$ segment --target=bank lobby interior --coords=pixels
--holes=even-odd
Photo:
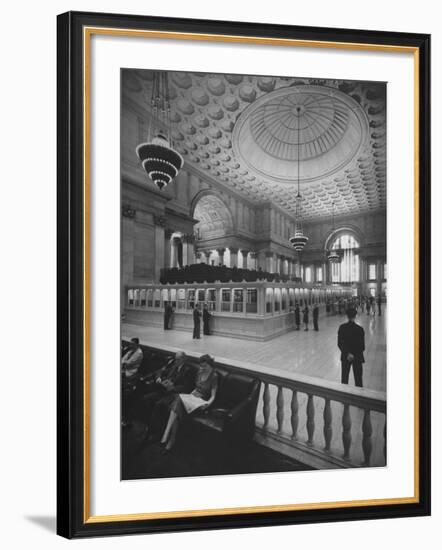
[[[175,72],[167,75],[170,132],[169,143],[184,162],[168,185],[158,185],[149,177],[138,153],[139,144],[145,142],[157,115],[150,102],[158,73],[146,70],[123,70],[121,92],[121,329],[123,342],[137,336],[146,353],[166,357],[183,350],[192,362],[208,352],[221,370],[250,375],[260,382],[253,440],[248,446],[233,452],[220,435],[210,449],[200,447],[197,458],[183,445],[180,454],[165,459],[148,446],[140,446],[135,435],[122,434],[124,478],[265,471],[382,466],[386,464],[386,330],[387,316],[386,193],[386,133],[385,88],[383,83]],[[355,387],[352,375],[348,385],[341,384],[340,352],[337,346],[337,327],[346,321],[345,311],[350,304],[358,307],[356,322],[365,329],[364,388]],[[193,339],[193,311],[197,304],[210,312],[210,334]],[[165,304],[173,307],[168,330],[164,330]],[[318,330],[313,330],[312,309],[319,308]],[[295,305],[301,308],[301,330],[296,330]],[[303,309],[309,308],[308,331],[303,323]]]

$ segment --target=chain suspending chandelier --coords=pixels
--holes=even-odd
[[[302,252],[308,241],[308,237],[304,234],[302,226],[302,207],[301,203],[302,199],[300,192],[300,127],[301,107],[297,105],[296,112],[298,121],[297,134],[297,191],[295,213],[295,231],[293,236],[289,240],[294,249],[299,253]]]
[[[170,107],[170,102],[168,84],[168,76],[167,72],[159,72],[155,71],[153,79],[151,99],[151,121],[149,127],[148,141],[137,146],[136,153],[145,171],[157,187],[161,190],[175,179],[184,164],[182,156],[173,149],[173,144],[171,132]]]
[[[331,263],[338,263],[342,260],[336,250],[332,249],[331,249],[328,255],[328,261]],[[335,229],[334,216],[335,204],[333,201],[332,208],[332,234],[334,233]]]

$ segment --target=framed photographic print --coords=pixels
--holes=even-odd
[[[58,533],[67,538],[425,515],[430,514],[430,39],[429,35],[73,12],[58,17]]]

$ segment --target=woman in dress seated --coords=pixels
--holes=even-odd
[[[186,416],[197,410],[201,411],[209,408],[215,399],[218,386],[218,376],[214,366],[214,360],[211,356],[206,354],[200,357],[200,366],[196,377],[195,388],[190,394],[181,393],[176,396],[170,407],[170,413],[167,425],[162,438],[161,442],[166,452],[170,451],[175,443],[179,425]]]

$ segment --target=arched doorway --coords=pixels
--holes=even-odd
[[[194,228],[198,250],[203,253],[201,258],[203,262],[214,265],[222,264],[227,266],[236,265],[237,260],[232,258],[232,251],[225,247],[225,239],[234,235],[234,221],[228,205],[216,194],[209,192],[204,192],[196,198],[193,208],[193,218],[198,220]],[[236,250],[233,257],[235,258],[238,251]]]
[[[196,235],[198,239],[203,241],[232,235],[234,231],[232,215],[229,209],[222,199],[214,194],[204,194],[195,203],[193,211],[193,218],[199,221],[194,226]]]
[[[357,236],[351,230],[339,230],[332,235],[328,240],[326,250],[329,252],[333,250],[339,255],[341,261],[330,264],[330,278],[332,283],[351,283],[360,281],[360,260],[359,256],[360,242]]]

